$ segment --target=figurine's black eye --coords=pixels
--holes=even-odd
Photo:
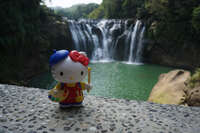
[[[83,73],[85,72],[81,71],[81,75],[85,74]]]
[[[63,76],[63,72],[60,72],[60,76]]]

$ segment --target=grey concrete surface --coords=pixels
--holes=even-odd
[[[189,107],[170,105],[162,105],[145,102],[130,100],[106,98],[87,95],[84,101],[83,107],[76,107],[65,109],[60,109],[58,104],[50,101],[47,97],[48,91],[43,89],[22,87],[0,84],[0,133],[65,133],[63,132],[71,133],[78,132],[82,133],[86,132],[91,133],[108,133],[112,132],[117,133],[200,133],[200,108],[196,107]]]

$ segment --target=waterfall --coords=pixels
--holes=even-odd
[[[142,23],[142,22],[138,20],[137,20],[135,24],[133,21],[127,20],[117,20],[113,19],[107,20],[105,19],[101,20],[97,20],[82,19],[78,20],[67,20],[69,24],[70,32],[71,30],[72,39],[74,44],[74,48],[79,51],[86,51],[91,59],[91,60],[96,61],[107,61],[118,60],[127,61],[130,63],[137,62],[141,62],[142,57],[141,59],[143,48],[143,40],[145,28]]]
[[[137,52],[134,52],[136,48],[136,45],[137,41],[136,43],[137,36],[136,35],[138,31],[139,27],[138,25],[141,24],[140,21],[137,21],[134,27],[133,32],[131,35],[130,49],[128,62],[134,62],[135,61],[134,57],[135,59],[135,56],[133,56],[133,52],[135,53]]]
[[[136,56],[134,62],[140,62],[143,60],[141,59],[144,45],[143,44],[143,40],[145,29],[145,27],[143,27],[140,33],[139,38],[138,47],[136,52]]]

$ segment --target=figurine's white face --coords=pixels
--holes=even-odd
[[[88,71],[87,67],[78,62],[76,62],[72,61],[70,57],[68,56],[67,58],[57,64],[56,63],[53,67],[52,65],[51,71],[53,76],[56,81],[64,83],[76,83],[82,81],[86,76],[88,72]]]

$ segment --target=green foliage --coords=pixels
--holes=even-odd
[[[3,2],[0,6],[0,16],[5,19],[4,20],[0,22],[2,38],[1,41],[2,42],[0,45],[4,47],[8,47],[14,43],[18,41],[18,44],[22,43],[27,34],[30,34],[34,32],[38,32],[36,30],[38,25],[34,23],[36,21],[31,21],[35,19],[38,14],[38,8],[35,8],[34,11],[32,10],[39,2],[38,0],[34,1],[35,0],[30,1],[30,3],[25,1],[26,0],[22,0],[20,1],[11,1]],[[31,32],[25,30],[26,28],[30,28],[32,30],[30,30]],[[30,10],[26,10],[25,6],[31,7],[28,9]],[[35,14],[32,12],[36,11],[36,13]],[[21,13],[24,12],[22,17]],[[29,13],[30,15],[31,13],[32,17],[30,17]],[[13,7],[11,8],[6,8],[8,7]]]
[[[104,17],[104,8],[101,4],[97,9],[93,10],[88,16],[88,18],[99,19]]]
[[[195,8],[194,9],[192,15],[192,24],[195,29],[199,32],[200,32],[200,6],[199,6]]]
[[[60,17],[55,15],[53,10],[49,9],[44,5],[40,5],[41,0],[7,0],[0,3],[0,17],[2,18],[0,22],[0,64],[0,68],[2,71],[0,75],[0,83],[18,83],[22,80],[26,80],[32,76],[47,69],[48,59],[48,51],[53,48],[53,44],[55,43],[56,38],[60,33],[51,33],[49,30],[55,27],[57,28],[55,24],[56,21],[61,21]]]
[[[182,45],[186,42],[191,42],[196,43],[200,40],[198,36],[199,36],[195,31],[191,23],[192,17],[193,16],[194,23],[192,24],[194,25],[198,24],[198,19],[195,19],[194,14],[196,14],[197,10],[193,10],[199,3],[198,1],[194,0],[150,0],[152,1],[148,1],[145,3],[145,7],[150,15],[145,20],[150,22],[148,23],[151,24],[156,21],[156,25],[154,25],[154,35],[153,35],[157,42],[165,43],[161,45],[169,45],[166,47],[170,47],[174,49],[174,47],[182,47]]]
[[[148,14],[148,12],[146,8],[144,7],[140,7],[142,8],[137,8],[137,12],[136,16],[138,19],[142,19],[146,17]]]
[[[199,86],[200,86],[200,69],[199,67],[189,80],[187,84],[188,87],[193,88]]]
[[[147,1],[145,6],[149,11],[149,13],[151,13],[155,19],[161,20],[176,21],[184,21],[191,18],[191,14],[194,7],[194,6],[198,4],[199,3],[195,0],[175,0],[177,1],[171,0],[150,0],[152,1]]]
[[[111,18],[109,19],[117,18],[115,19],[124,18],[132,18],[137,16],[144,17],[144,10],[145,12],[144,4],[145,6],[144,1],[146,0],[103,0],[102,4],[96,9],[91,13],[89,14],[89,18]]]
[[[121,18],[122,17],[120,13],[121,9],[122,1],[120,0],[103,0],[103,4],[102,2],[104,9],[104,17],[107,18]]]
[[[92,3],[90,4],[81,4],[75,5],[69,8],[56,8],[54,9],[56,14],[58,14],[58,15],[66,17],[70,19],[86,18],[87,18],[88,14],[92,12],[94,9],[98,8],[99,5],[97,4]]]
[[[135,17],[136,13],[137,14],[142,17],[144,15],[142,15],[145,9],[144,8],[144,0],[124,0],[123,4],[122,5],[123,16],[127,18],[128,16],[128,18]]]

